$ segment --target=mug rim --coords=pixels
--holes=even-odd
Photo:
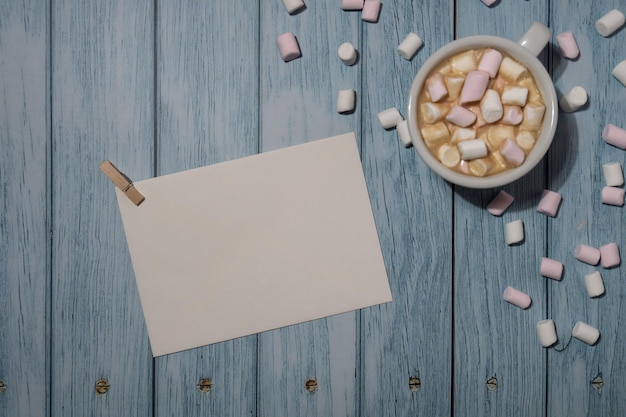
[[[417,73],[411,85],[408,103],[407,117],[409,130],[413,145],[423,161],[434,171],[449,182],[469,188],[492,188],[505,185],[514,182],[532,170],[543,158],[547,152],[553,140],[557,125],[558,117],[558,105],[555,88],[550,75],[540,60],[524,47],[516,42],[501,37],[485,35],[474,35],[455,40],[441,47],[426,60]],[[460,173],[443,165],[429,150],[422,139],[418,126],[417,113],[418,99],[427,77],[437,65],[454,54],[473,48],[484,48],[486,47],[499,49],[522,63],[532,74],[543,99],[546,109],[540,134],[533,148],[525,160],[520,166],[489,176],[481,177]]]

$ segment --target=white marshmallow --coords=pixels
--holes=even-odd
[[[604,37],[608,37],[616,31],[625,24],[626,20],[624,14],[617,9],[613,9],[596,21],[595,25],[598,32]]]
[[[447,167],[452,168],[458,165],[461,159],[459,151],[456,147],[445,144],[443,144],[439,149],[437,153],[439,159],[441,163]]]
[[[476,138],[476,133],[474,129],[470,128],[458,128],[454,130],[454,131],[451,138],[451,143],[455,144],[459,142],[468,140],[472,140]]]
[[[594,345],[598,340],[600,336],[599,330],[579,320],[575,325],[572,331],[572,336],[590,345]]]
[[[492,167],[492,163],[486,158],[478,158],[480,159],[475,159],[468,162],[466,161],[468,165],[469,171],[472,175],[481,177],[486,175]]]
[[[345,42],[340,45],[338,49],[338,54],[341,61],[346,65],[351,66],[356,62],[357,58],[357,54],[356,50],[352,44],[348,42]]]
[[[612,162],[603,164],[603,172],[606,186],[620,186],[624,184],[624,178],[621,164],[618,162]]]
[[[487,155],[488,151],[485,142],[481,139],[476,139],[472,140],[467,140],[459,142],[457,146],[461,154],[461,158],[466,161],[484,157]]]
[[[444,79],[448,93],[448,97],[452,100],[456,100],[459,96],[463,86],[465,79],[464,77],[456,76],[445,76]]]
[[[446,104],[432,103],[429,102],[420,104],[420,113],[424,119],[425,123],[434,123],[442,120],[449,109],[449,106]]]
[[[302,0],[282,0],[284,5],[286,9],[289,14],[292,14],[298,11],[303,8],[304,8],[305,4]]]
[[[559,101],[560,106],[563,111],[570,113],[576,111],[586,104],[588,96],[586,90],[580,86],[576,86],[570,90],[567,94],[563,95]]]
[[[398,124],[404,120],[397,108],[393,107],[382,111],[377,115],[379,121],[381,125],[384,129],[390,129],[395,128]]]
[[[536,140],[536,136],[532,133],[528,131],[522,131],[515,137],[518,146],[526,151],[530,151],[534,146]]]
[[[425,126],[421,130],[422,137],[427,146],[431,148],[443,142],[447,142],[450,138],[450,134],[448,129],[444,122],[439,122],[434,124]]]
[[[487,123],[493,123],[499,120],[503,115],[503,107],[499,95],[496,90],[488,89],[480,102],[480,106],[482,117]]]
[[[412,143],[411,137],[409,132],[408,123],[406,120],[404,120],[396,126],[396,130],[399,138],[401,142],[404,146],[408,148]]]
[[[525,67],[509,57],[504,57],[501,63],[499,73],[502,76],[512,81],[516,81],[525,74],[527,70]]]
[[[411,60],[423,43],[420,37],[416,33],[410,32],[405,38],[402,42],[398,45],[397,50],[400,55],[407,60]]]
[[[355,107],[356,95],[355,90],[351,89],[346,89],[344,90],[339,90],[337,98],[336,109],[338,113],[348,113],[353,111]]]
[[[600,296],[605,293],[605,289],[602,277],[599,271],[595,271],[591,273],[584,276],[585,284],[589,297],[593,298]]]
[[[503,104],[508,105],[525,106],[527,101],[528,95],[528,88],[524,87],[514,86],[505,85],[502,93],[501,100]]]
[[[470,50],[459,54],[452,57],[450,62],[451,66],[456,72],[467,73],[477,69],[476,55],[474,50]]]
[[[612,71],[612,75],[622,84],[626,87],[626,60],[624,60],[620,62],[620,63],[616,65]]]
[[[515,136],[515,131],[513,126],[501,125],[493,125],[488,128],[487,133],[487,144],[491,152],[495,151],[500,149],[504,143],[507,138],[511,138]]]
[[[558,341],[555,325],[553,319],[546,319],[538,322],[536,326],[538,336],[540,344],[544,347],[548,347],[553,346]]]
[[[545,111],[545,106],[541,104],[537,104],[529,103],[524,108],[524,118],[520,126],[520,130],[537,130],[541,127]]]
[[[514,220],[514,221],[506,223],[504,232],[507,245],[511,245],[519,243],[524,240],[524,231],[523,222],[520,220]]]

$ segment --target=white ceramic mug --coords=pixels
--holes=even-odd
[[[412,83],[409,95],[407,117],[409,129],[413,145],[424,162],[434,171],[449,182],[471,188],[490,188],[503,186],[521,178],[540,162],[552,143],[558,121],[558,102],[551,77],[537,56],[551,39],[552,31],[540,22],[535,22],[517,43],[501,37],[479,35],[463,38],[447,44],[432,55],[419,70]],[[454,55],[467,50],[485,48],[494,48],[506,53],[528,69],[533,76],[546,108],[540,133],[532,150],[520,166],[489,176],[479,177],[461,173],[445,166],[430,152],[422,139],[418,123],[418,99],[427,78],[440,63]]]

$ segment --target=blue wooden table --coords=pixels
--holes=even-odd
[[[603,143],[600,134],[607,122],[626,128],[626,88],[610,75],[614,66],[626,58],[626,29],[604,39],[595,31],[594,22],[614,7],[626,13],[625,0],[501,0],[489,8],[478,0],[384,2],[378,23],[362,22],[359,12],[342,11],[337,0],[308,0],[302,12],[289,16],[280,0],[82,0],[3,0],[0,7],[0,416],[274,416],[620,416],[626,414],[626,286],[623,266],[602,271],[607,293],[599,299],[588,298],[582,277],[595,269],[574,259],[574,247],[581,242],[596,247],[614,241],[625,251],[625,209],[601,204],[602,163],[625,162],[624,151]],[[394,300],[383,305],[153,359],[112,183],[97,169],[101,160],[110,159],[132,179],[145,179],[351,131],[356,133]],[[517,199],[502,217],[489,216],[484,207],[499,190],[472,190],[450,185],[429,171],[412,148],[404,149],[395,131],[381,129],[376,113],[395,105],[406,118],[407,93],[413,77],[427,57],[451,40],[473,34],[490,34],[517,40],[534,20],[548,24],[555,34],[572,30],[582,53],[576,61],[562,59],[554,41],[540,56],[552,75],[559,96],[580,84],[589,92],[589,104],[576,113],[561,114],[554,143],[543,163],[524,178],[504,188]],[[288,30],[297,36],[303,56],[286,64],[279,57],[275,37]],[[545,317],[555,320],[560,343],[548,350],[539,345],[534,324]],[[535,211],[542,190],[557,190],[564,198],[557,216],[551,219]],[[598,328],[603,336],[595,347],[571,338],[571,328],[579,319]],[[563,261],[566,269],[561,283],[541,277],[537,269],[543,255]],[[404,60],[394,49],[410,31],[418,34],[425,43],[412,61]],[[502,290],[509,284],[532,296],[533,307],[523,311],[501,300]],[[336,91],[351,88],[357,92],[357,109],[350,115],[336,113]],[[526,237],[522,245],[506,246],[503,233],[505,222],[522,219]],[[360,51],[358,64],[347,67],[337,57],[337,47],[349,41]]]

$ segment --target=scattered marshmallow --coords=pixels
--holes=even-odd
[[[517,106],[503,106],[503,116],[499,123],[501,123],[514,126],[518,125],[522,122],[523,118],[523,111],[521,107]]]
[[[525,154],[523,150],[516,144],[516,142],[509,138],[506,138],[501,148],[500,149],[500,153],[505,160],[509,163],[515,166],[519,166],[524,162],[525,158]]]
[[[550,347],[557,343],[558,338],[557,337],[555,325],[553,319],[546,319],[538,322],[536,325],[537,332],[540,344],[544,347]]]
[[[336,108],[338,113],[348,113],[353,111],[355,107],[356,95],[355,90],[351,89],[346,89],[344,90],[339,90],[337,98]]]
[[[507,286],[503,293],[503,297],[504,301],[508,302],[522,309],[526,309],[530,306],[532,301],[529,295],[521,291],[510,286]]]
[[[372,23],[376,23],[379,17],[381,6],[381,2],[378,0],[365,0],[362,10],[361,15],[361,20]]]
[[[494,4],[497,0],[481,0],[481,2],[487,6],[490,6]]]
[[[482,158],[486,156],[488,152],[487,147],[485,143],[482,139],[476,139],[472,140],[468,140],[459,142],[457,146],[461,154],[461,158],[467,161],[479,158]]]
[[[392,107],[378,113],[378,119],[381,125],[385,129],[391,129],[396,127],[400,123],[404,120],[402,116],[396,107]]]
[[[503,115],[503,107],[498,93],[496,90],[488,89],[485,93],[480,103],[480,106],[482,117],[487,123],[493,123],[499,120]]]
[[[401,142],[404,146],[408,148],[412,143],[411,137],[409,132],[408,123],[406,120],[405,119],[396,126],[396,130],[399,138]]]
[[[340,59],[345,65],[350,66],[356,62],[357,58],[357,52],[353,45],[349,42],[345,42],[340,45],[338,49],[338,54]]]
[[[402,42],[398,45],[397,50],[400,55],[407,60],[411,60],[423,43],[420,37],[416,33],[410,32],[405,38]]]
[[[591,273],[584,276],[585,284],[589,297],[594,298],[602,295],[605,293],[605,289],[602,277],[599,271],[595,271]]]
[[[576,111],[586,104],[588,96],[586,90],[580,86],[576,86],[570,90],[567,94],[563,95],[559,101],[560,106],[563,111],[570,113]]]
[[[579,320],[575,325],[572,331],[572,336],[590,345],[594,345],[598,340],[600,336],[599,330]]]
[[[626,130],[618,127],[612,124],[607,124],[604,128],[602,132],[602,137],[604,140],[606,142],[621,149],[626,149]]]
[[[341,8],[344,10],[362,10],[364,6],[364,0],[342,0]]]
[[[447,121],[461,127],[466,127],[472,125],[476,120],[476,115],[471,111],[459,105],[453,106],[445,117]]]
[[[427,79],[426,83],[426,89],[429,95],[432,102],[437,102],[444,98],[448,95],[448,91],[442,75],[438,72]]]
[[[600,256],[600,263],[603,268],[611,268],[619,265],[621,261],[620,258],[619,249],[616,243],[613,242],[608,244],[604,245],[599,248]]]
[[[460,163],[461,158],[460,153],[457,147],[448,145],[444,144],[439,147],[437,154],[438,158],[442,164],[447,167],[452,168],[456,166]]]
[[[491,200],[487,207],[487,211],[491,214],[495,216],[499,216],[503,214],[514,201],[514,197],[509,194],[502,189],[495,197],[495,198]]]
[[[614,33],[625,24],[626,20],[624,14],[617,9],[613,9],[596,21],[595,25],[597,30],[603,37],[607,37]]]
[[[500,65],[500,70],[499,74],[508,79],[512,81],[516,81],[524,75],[527,71],[526,67],[520,64],[511,58],[507,57],[504,57]]]
[[[295,13],[305,7],[305,3],[301,0],[282,0],[285,7],[288,13],[291,14]]]
[[[290,32],[287,32],[282,34],[277,37],[277,45],[282,59],[286,62],[290,61],[297,58],[301,56],[301,52],[298,43],[294,34]]]
[[[576,246],[574,253],[575,258],[582,262],[592,265],[597,265],[600,260],[601,255],[599,249],[584,244],[580,244]]]
[[[619,162],[612,162],[603,164],[603,173],[605,180],[606,186],[620,186],[624,184],[624,179],[622,167]]]
[[[556,40],[560,50],[561,55],[565,58],[572,59],[576,59],[579,55],[579,48],[572,32],[568,31],[560,34],[556,36]]]
[[[621,83],[625,86],[626,86],[626,60],[624,60],[620,62],[620,63],[616,65],[612,71],[612,75]]]
[[[620,207],[624,205],[625,191],[623,188],[614,187],[610,186],[606,186],[602,188],[601,195],[601,200],[603,204],[615,206],[620,206]]]
[[[551,217],[555,217],[562,199],[561,195],[554,191],[548,190],[544,190],[541,197],[540,201],[538,205],[537,211],[543,214],[547,215]]]
[[[475,70],[468,73],[464,84],[460,94],[459,103],[462,104],[481,100],[486,91],[490,76],[486,71]]]
[[[560,281],[562,278],[564,266],[562,262],[546,257],[542,257],[540,265],[540,274],[545,277]]]
[[[514,105],[522,107],[526,105],[529,90],[525,87],[505,85],[502,93],[501,100],[504,105]]]
[[[507,245],[511,245],[519,243],[524,240],[524,231],[523,222],[520,220],[514,220],[514,221],[506,223],[504,232],[505,234],[505,240]]]
[[[490,78],[494,78],[497,74],[503,57],[501,53],[494,49],[489,49],[483,53],[478,65],[478,70],[483,71],[489,74]]]

